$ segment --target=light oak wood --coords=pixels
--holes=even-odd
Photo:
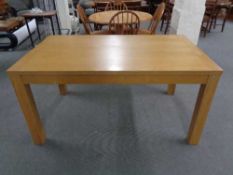
[[[27,123],[32,136],[32,138],[35,144],[44,144],[45,140],[45,133],[41,122],[39,116],[34,99],[32,93],[31,89],[29,84],[23,84],[21,80],[21,77],[17,75],[10,75],[11,80],[13,85],[20,104],[22,110],[24,114],[25,119]]]
[[[118,10],[110,10],[112,11],[108,11],[98,12],[93,14],[89,16],[89,21],[99,24],[100,24],[104,25],[109,24],[109,23],[111,19],[115,14],[119,12]],[[147,21],[151,20],[152,19],[152,15],[148,13],[140,11],[131,11],[134,12],[139,18],[140,22]],[[126,15],[125,18],[127,17]]]
[[[199,143],[201,134],[206,122],[208,114],[211,104],[213,97],[215,93],[216,89],[220,76],[216,75],[212,75],[214,76],[210,76],[208,81],[207,84],[201,84],[195,108],[194,110],[192,119],[189,131],[188,138],[188,143],[194,145]]]
[[[181,36],[154,36],[150,35],[144,36],[120,36],[113,35],[109,36],[49,36],[40,44],[34,49],[28,53],[8,70],[10,72],[31,75],[39,74],[42,75],[60,75],[64,73],[67,74],[90,74],[94,75],[99,74],[121,74],[125,73],[138,74],[151,74],[155,75],[159,74],[182,75],[197,75],[221,74],[222,69],[215,63],[204,53],[187,39]]]
[[[169,84],[168,87],[167,94],[170,95],[174,95],[175,93],[176,85],[174,84]]]
[[[69,74],[69,73],[61,75],[23,75],[21,80],[25,83],[42,84],[52,83],[57,84],[81,84],[79,83],[88,84],[168,84],[166,83],[171,84],[177,83],[182,84],[195,84],[206,83],[208,79],[208,75],[201,75],[203,74],[197,75],[174,75],[170,74],[166,75],[162,74],[153,74],[149,72],[144,74],[128,72],[122,73],[110,73],[109,71],[109,75],[106,75],[106,73],[96,73],[90,74],[80,73],[80,75]]]
[[[44,136],[42,127],[30,89],[29,84],[59,84],[61,94],[65,94],[66,91],[65,84],[87,83],[88,84],[157,84],[155,83],[169,84],[168,92],[172,94],[175,90],[175,84],[202,84],[190,128],[188,139],[188,144],[197,144],[200,138],[211,102],[219,79],[222,73],[222,69],[205,54],[188,40],[181,36],[154,36],[150,35],[144,36],[118,36],[51,36],[46,39],[34,49],[27,54],[8,70],[11,79],[16,90],[17,95],[35,143],[40,144],[44,143]]]
[[[59,89],[60,95],[64,95],[63,96],[67,94],[67,86],[64,84],[60,84],[58,85]]]

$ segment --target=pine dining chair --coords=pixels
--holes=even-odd
[[[93,30],[88,19],[88,18],[85,13],[84,9],[78,4],[77,6],[77,10],[80,18],[83,24],[84,29],[86,33],[87,34],[91,35],[95,35],[108,34],[108,31],[101,30],[99,31],[93,31]]]
[[[140,26],[140,20],[136,13],[135,13],[132,11],[121,11],[117,13],[111,18],[111,19],[109,23],[109,32],[112,34],[129,35],[138,34],[138,33]]]
[[[160,21],[164,13],[165,9],[165,3],[162,3],[158,5],[157,9],[156,9],[152,19],[148,28],[149,29],[141,29],[139,30],[139,34],[154,34],[156,33],[156,29],[158,28]]]

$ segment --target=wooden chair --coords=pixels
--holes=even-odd
[[[139,34],[155,34],[156,32],[156,30],[163,15],[165,10],[165,3],[162,3],[158,5],[157,9],[156,9],[152,19],[149,26],[147,30],[143,29],[144,30],[139,30]]]
[[[111,18],[111,19],[109,23],[109,30],[111,34],[129,35],[138,34],[138,33],[140,26],[140,22],[139,18],[136,13],[135,13],[131,11],[121,11],[117,13]]]
[[[225,31],[224,30],[227,19],[229,16],[232,4],[233,3],[229,0],[218,0],[217,3],[218,4],[216,8],[216,13],[214,17],[213,18],[213,28],[215,29],[217,25],[221,25],[221,32]],[[217,20],[220,19],[222,20],[222,23],[217,24]]]
[[[204,35],[205,38],[208,31],[209,33],[211,29],[214,21],[214,16],[216,16],[217,10],[217,0],[207,0],[206,3],[206,8],[203,19],[202,24],[201,30],[203,31]]]
[[[164,34],[167,34],[168,30],[169,29],[172,15],[173,9],[174,4],[170,3],[170,1],[168,0],[163,1],[165,2],[166,6],[164,13],[162,17],[162,21],[160,29],[160,31],[162,31],[165,24],[165,29]]]
[[[85,13],[84,9],[78,4],[77,6],[77,10],[80,18],[83,24],[85,32],[86,32],[86,34],[92,35],[96,35],[100,34],[98,35],[104,34],[108,34],[108,31],[93,31],[93,30],[88,19],[88,18]]]
[[[114,10],[120,10],[120,11],[124,10],[128,10],[128,8],[126,4],[122,1],[118,1],[120,0],[116,1],[111,1],[106,5],[105,10],[105,11]]]

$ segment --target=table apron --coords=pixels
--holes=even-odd
[[[99,74],[97,75],[20,75],[21,79],[22,80],[24,84],[82,84],[80,83],[87,84],[168,84],[173,84],[171,83],[178,84],[206,84],[210,75],[150,75],[152,74],[146,75],[142,75],[132,74],[128,75],[104,74]]]

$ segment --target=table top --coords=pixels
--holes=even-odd
[[[56,15],[58,13],[54,10],[50,10],[52,11],[44,11],[40,13],[36,13],[28,12],[22,14],[21,16],[28,18],[35,17],[48,17]]]
[[[146,73],[157,74],[174,74],[178,75],[183,74],[199,74],[204,75],[217,74],[221,74],[222,69],[204,53],[187,39],[185,37],[172,35],[168,36],[141,36],[143,35],[135,36],[114,35],[108,36],[101,35],[99,36],[49,36],[40,44],[26,55],[10,68],[8,70],[9,73],[23,75],[37,75],[76,74],[80,75],[84,74],[88,75],[105,74],[118,74],[131,73],[142,74]]]
[[[10,18],[6,20],[0,20],[0,31],[4,31],[7,32],[20,25],[24,23],[24,20],[20,18]]]
[[[112,11],[108,11],[98,12],[93,14],[89,16],[89,20],[92,22],[100,24],[109,24],[110,21],[112,17],[113,16],[118,12],[119,12],[118,10],[114,10]],[[144,21],[148,21],[152,19],[152,15],[148,13],[140,11],[132,11],[135,12],[137,14],[141,22]]]

